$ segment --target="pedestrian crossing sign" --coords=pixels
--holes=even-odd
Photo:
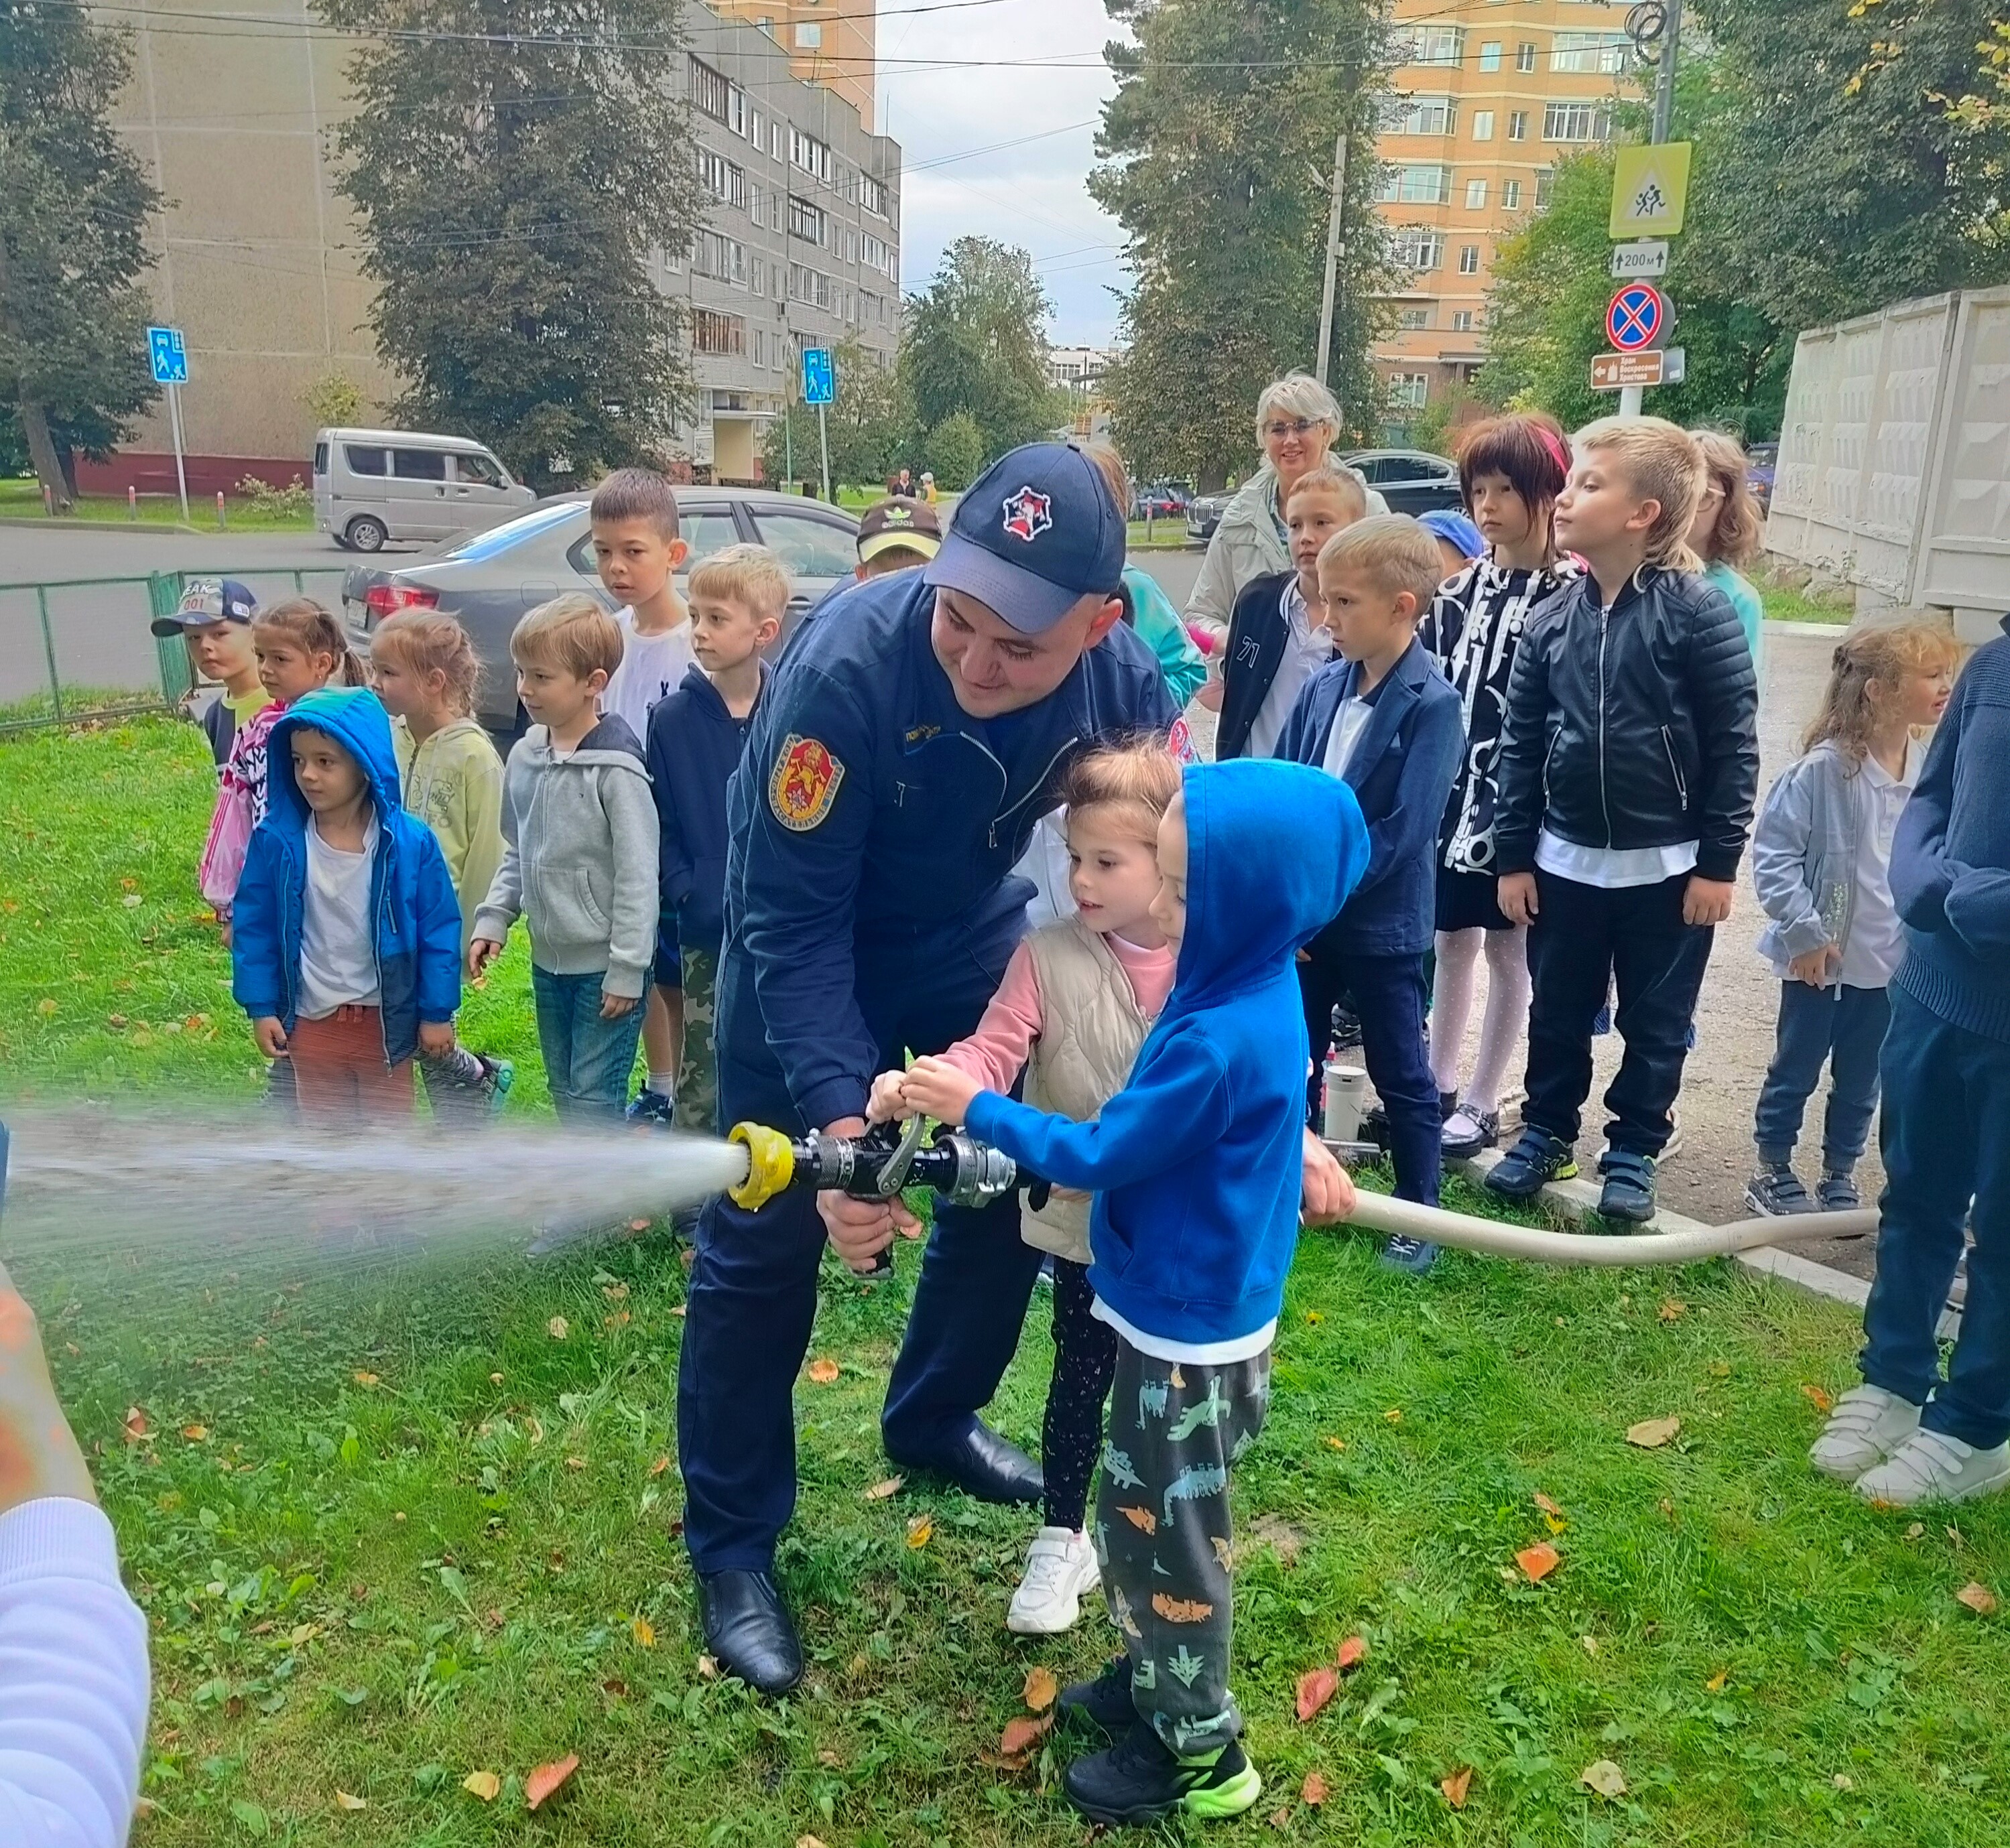
[[[1685,142],[1625,146],[1617,150],[1609,232],[1614,240],[1672,236],[1683,229],[1692,144]]]

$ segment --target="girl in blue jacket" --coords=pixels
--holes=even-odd
[[[268,810],[250,842],[234,913],[233,995],[250,1017],[260,1052],[292,1063],[303,1121],[323,1126],[347,1127],[368,1118],[410,1115],[414,1107],[412,1055],[450,1051],[458,1001],[461,921],[458,899],[439,844],[426,824],[403,810],[388,716],[374,692],[326,690],[298,699],[273,727],[268,744]]]
[[[1054,1184],[1091,1191],[1092,1312],[1116,1330],[1118,1350],[1095,1532],[1106,1599],[1126,1648],[1098,1680],[1068,1690],[1062,1704],[1123,1737],[1068,1767],[1064,1787],[1078,1811],[1103,1824],[1145,1821],[1180,1810],[1204,1818],[1235,1815],[1255,1802],[1262,1782],[1238,1743],[1242,1721],[1228,1685],[1231,1617],[1229,1469],[1259,1435],[1267,1406],[1271,1346],[1298,1227],[1309,1044],[1294,964],[1298,949],[1340,910],[1368,863],[1368,834],[1352,790],[1316,768],[1270,760],[1189,768],[1159,831],[1162,889],[1152,916],[1179,951],[1174,988],[1123,1088],[1088,1123],[1043,1113],[997,1094],[939,1058],[917,1060],[902,1085],[904,1102],[995,1144]]]

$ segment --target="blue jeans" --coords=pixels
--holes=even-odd
[[[2010,1043],[1987,1038],[1944,1021],[1895,984],[1882,1070],[1884,1099],[1880,1143],[1888,1181],[1882,1197],[1876,1275],[1866,1305],[1861,1367],[1866,1381],[1924,1408],[1922,1424],[1977,1446],[1991,1447],[2010,1438]],[[1963,1246],[1965,1225],[1974,1234],[1960,1335],[1942,1383],[1935,1332]]]
[[[1841,986],[1820,990],[1790,979],[1782,983],[1775,1052],[1760,1092],[1756,1112],[1755,1139],[1760,1161],[1783,1165],[1790,1159],[1801,1130],[1805,1105],[1819,1082],[1824,1062],[1831,1068],[1831,1087],[1824,1126],[1824,1163],[1831,1172],[1850,1169],[1863,1153],[1878,1094],[1878,1063],[1891,1017],[1890,990]]]
[[[623,1119],[644,1015],[641,1002],[615,1020],[600,1017],[604,972],[557,975],[533,965],[532,983],[539,1039],[554,1108],[562,1121],[588,1123]]]

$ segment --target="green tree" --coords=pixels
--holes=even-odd
[[[1106,48],[1118,88],[1105,109],[1090,192],[1124,225],[1135,284],[1122,302],[1126,354],[1108,381],[1120,446],[1140,475],[1183,474],[1212,486],[1255,459],[1255,405],[1262,386],[1289,369],[1315,367],[1335,135],[1351,136],[1342,261],[1330,378],[1352,435],[1366,436],[1380,424],[1382,403],[1367,358],[1390,283],[1385,235],[1373,205],[1381,175],[1374,153],[1382,9],[1369,0],[1105,0],[1110,16],[1131,27],[1137,43]]]
[[[125,83],[131,66],[128,35],[123,30],[93,27],[81,6],[51,1],[0,9],[0,400],[8,403],[37,476],[61,509],[72,504],[74,449],[101,458],[130,433],[133,420],[158,397],[144,356],[149,300],[139,278],[153,261],[143,241],[146,222],[161,201],[140,165],[111,129],[105,105]]]
[[[959,412],[968,413],[979,431],[987,459],[1046,433],[1049,396],[1046,373],[1046,327],[1051,310],[1025,250],[979,236],[964,236],[950,246],[928,288],[906,300],[902,366],[918,424],[930,431]]]
[[[968,487],[982,470],[988,459],[1000,451],[987,451],[981,429],[970,412],[961,411],[944,420],[928,434],[926,446],[929,467],[934,475],[939,490],[956,493]]]
[[[880,484],[907,457],[914,437],[914,414],[904,375],[897,364],[882,365],[877,356],[851,336],[840,342],[834,352],[837,395],[826,416],[833,484]],[[817,410],[796,398],[800,378],[792,381],[786,417],[771,420],[763,439],[764,471],[772,481],[784,479],[791,454],[797,478],[815,479],[820,467]]]
[[[394,416],[483,438],[534,485],[590,480],[603,468],[649,460],[690,400],[680,307],[653,284],[647,261],[652,249],[679,256],[689,248],[698,213],[677,0],[316,0],[327,24],[364,37],[348,71],[357,108],[339,129],[344,186],[369,239],[365,271],[379,286],[371,314],[380,354],[407,382]]]

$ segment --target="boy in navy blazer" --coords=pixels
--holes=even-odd
[[[1366,1069],[1388,1118],[1397,1197],[1436,1205],[1441,1163],[1440,1110],[1425,1048],[1426,953],[1433,943],[1435,846],[1462,744],[1460,701],[1414,634],[1444,573],[1434,537],[1406,515],[1367,518],[1334,535],[1321,552],[1317,569],[1324,623],[1334,637],[1337,657],[1303,686],[1276,750],[1278,757],[1322,767],[1351,787],[1368,826],[1371,853],[1367,868],[1342,910],[1301,952],[1298,966],[1313,1060],[1309,1108],[1316,1111],[1335,1002],[1350,991],[1360,1020]],[[1436,1247],[1401,1236],[1390,1240],[1384,1261],[1420,1273],[1436,1258]]]

